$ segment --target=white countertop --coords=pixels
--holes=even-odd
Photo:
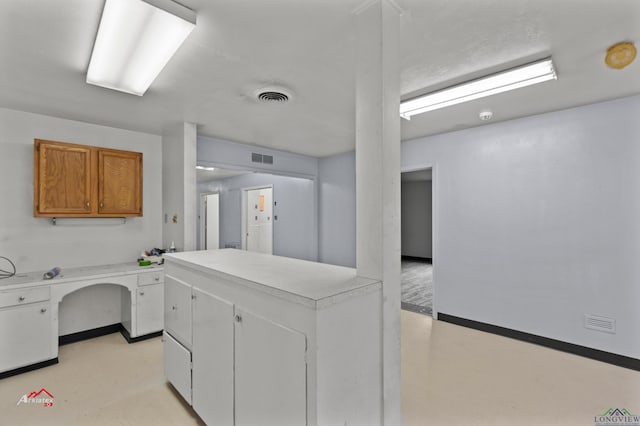
[[[136,261],[127,263],[70,268],[61,267],[61,274],[51,279],[47,280],[43,279],[43,275],[47,270],[22,273],[20,271],[14,276],[10,278],[0,279],[0,290],[6,290],[24,287],[46,285],[53,285],[83,279],[97,279],[105,277],[109,277],[132,274],[146,271],[163,270],[163,265],[139,266]]]
[[[211,271],[242,279],[274,290],[316,301],[355,291],[370,286],[380,285],[380,281],[358,276],[355,269],[278,256],[233,249],[223,249],[164,254],[166,264],[174,262],[205,272]]]

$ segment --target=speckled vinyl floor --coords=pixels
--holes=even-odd
[[[442,425],[517,426],[525,425],[566,426],[594,426],[594,417],[613,407],[640,414],[640,372],[622,368],[534,345],[434,320],[429,316],[402,311],[402,413],[404,426]],[[172,390],[164,378],[162,347],[160,337],[128,345],[118,333],[60,347],[60,364],[0,380],[0,426],[84,425],[179,426],[202,424],[198,417]],[[45,388],[54,396],[54,406],[16,404],[22,395]]]

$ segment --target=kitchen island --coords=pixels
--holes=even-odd
[[[381,354],[381,282],[357,276],[355,269],[232,249],[166,254],[165,267],[165,372],[169,381],[207,424],[226,425],[285,425],[380,424],[382,395]]]

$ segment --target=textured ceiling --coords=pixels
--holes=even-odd
[[[322,157],[354,149],[354,10],[363,0],[183,0],[184,4],[198,12],[197,27],[142,98],[85,84],[85,75],[104,0],[4,0],[0,2],[0,106],[122,128],[160,134],[166,122],[187,121],[198,123],[198,134]],[[640,45],[640,0],[408,0],[398,1],[405,12],[402,18],[401,83],[403,99],[550,55],[556,63],[559,80],[417,116],[402,123],[402,139],[407,139],[480,125],[477,115],[481,109],[490,108],[497,121],[640,93],[640,60],[621,71],[610,70],[602,63],[607,46],[624,39]],[[260,104],[252,98],[256,90],[279,84],[294,93],[291,103],[280,105]]]

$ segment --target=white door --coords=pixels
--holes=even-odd
[[[250,426],[266,424],[284,426],[298,426],[307,424],[306,413],[306,335],[251,314],[236,307],[235,326],[235,372],[236,426]]]
[[[13,369],[53,358],[51,351],[51,315],[49,302],[18,306],[4,310],[0,310],[0,340],[1,344],[0,357],[0,372]]]
[[[205,423],[209,425],[232,426],[234,422],[234,359],[233,304],[195,288],[193,292],[193,349],[192,360],[193,364],[192,385],[193,391],[192,400],[194,409]]]
[[[201,194],[200,229],[200,249],[219,249],[219,194]]]
[[[171,337],[166,331],[163,335],[163,350],[165,375],[168,380],[186,401],[191,405],[191,354],[189,350],[183,346],[176,340]]]
[[[191,286],[166,274],[164,288],[164,324],[165,330],[186,347],[191,348],[192,338],[192,295]]]
[[[164,306],[164,284],[155,284],[139,287],[136,292],[136,310],[137,314],[136,333],[132,337],[142,336],[151,333],[161,331],[164,327],[163,323],[164,319],[164,314],[163,310]]]
[[[247,209],[246,216],[247,220],[246,229],[246,250],[269,254],[272,254],[273,228],[273,223],[272,210],[273,212],[272,188],[262,188],[260,189],[247,190]]]

